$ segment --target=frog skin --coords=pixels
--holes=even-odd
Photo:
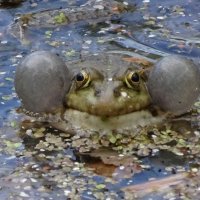
[[[147,90],[145,76],[142,69],[138,66],[123,60],[123,56],[111,54],[102,54],[100,55],[88,57],[84,60],[75,64],[68,65],[68,69],[72,69],[73,73],[72,83],[68,93],[67,94],[64,101],[65,105],[65,108],[62,121],[56,123],[52,123],[53,126],[65,131],[82,134],[90,133],[91,134],[96,132],[104,134],[110,133],[112,132],[133,134],[137,132],[136,129],[152,123],[156,123],[162,121],[164,117],[162,116],[153,116],[149,109],[151,105],[151,99]]]
[[[127,59],[127,55],[122,53],[117,54],[107,52],[94,55],[88,55],[83,57],[78,61],[65,64],[59,56],[50,52],[42,51],[37,51],[27,56],[17,68],[15,79],[15,89],[22,102],[27,114],[37,116],[37,120],[48,122],[53,126],[66,132],[80,135],[84,135],[96,133],[107,134],[111,133],[136,134],[144,128],[161,122],[166,119],[166,116],[180,115],[189,111],[199,95],[200,91],[200,86],[199,82],[200,78],[198,66],[194,64],[191,60],[176,55],[165,57],[156,63],[151,68],[144,69],[140,66],[133,63],[131,59]],[[157,105],[160,109],[155,109]]]

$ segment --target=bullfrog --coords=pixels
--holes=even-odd
[[[76,134],[83,135],[96,133],[107,134],[112,133],[135,134],[145,126],[162,122],[166,117],[169,111],[178,111],[180,115],[180,108],[184,113],[189,109],[196,99],[199,93],[199,86],[197,68],[190,62],[183,58],[175,57],[171,57],[163,60],[149,69],[144,69],[140,66],[124,58],[124,54],[104,53],[86,56],[79,61],[65,64],[60,57],[52,53],[43,51],[39,51],[33,53],[26,57],[18,67],[16,72],[15,85],[18,96],[22,99],[22,103],[28,114],[35,113],[36,118],[48,121],[55,127],[64,131]],[[186,80],[191,81],[191,87],[182,94],[182,90],[185,85],[181,80]],[[172,74],[177,76],[177,73],[181,75],[178,80],[171,76]],[[171,70],[170,60],[174,60],[174,65]],[[165,112],[160,111],[155,104],[164,109]],[[183,72],[176,70],[181,66],[183,70]],[[180,80],[182,83],[176,86]],[[169,97],[165,97],[165,92]],[[169,99],[169,98],[173,99],[172,103]],[[193,96],[189,95],[192,91]],[[166,81],[165,77],[169,78]]]

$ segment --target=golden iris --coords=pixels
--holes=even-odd
[[[129,71],[126,75],[125,78],[125,82],[128,87],[128,88],[139,89],[140,81],[140,76],[138,72],[133,71]]]
[[[84,70],[81,70],[75,77],[76,82],[77,86],[77,88],[84,88],[88,86],[90,82],[91,78],[90,79],[90,74]]]

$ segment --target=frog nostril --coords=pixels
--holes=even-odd
[[[94,93],[95,96],[100,97],[101,93],[101,90],[100,89],[96,89]]]
[[[119,89],[117,88],[116,87],[113,91],[113,93],[115,97],[119,97],[121,95]]]

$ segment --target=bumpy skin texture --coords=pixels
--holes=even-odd
[[[118,55],[104,54],[105,55],[92,56],[81,62],[72,67],[72,68],[76,67],[77,69],[74,73],[74,78],[72,82],[72,85],[66,97],[66,103],[68,107],[80,111],[89,113],[95,115],[108,117],[111,116],[115,116],[130,113],[135,111],[142,110],[148,107],[150,103],[150,98],[143,79],[140,73],[141,70],[137,69],[137,67],[130,63],[123,61],[122,57]],[[128,86],[125,80],[129,74],[133,73],[135,72],[139,75],[139,79],[136,85]],[[82,71],[86,73],[90,78],[86,86],[79,83],[76,79],[76,75]]]
[[[81,61],[68,64],[69,70],[59,57],[49,52],[41,51],[30,54],[24,59],[17,69],[15,83],[16,91],[26,109],[33,112],[46,113],[52,113],[58,116],[63,114],[62,123],[64,131],[70,124],[73,129],[76,129],[82,123],[84,127],[89,119],[89,125],[94,122],[94,115],[96,120],[95,125],[102,124],[101,128],[106,125],[110,131],[115,123],[122,125],[127,121],[127,115],[129,120],[134,119],[140,126],[145,121],[151,122],[150,118],[154,116],[149,112],[149,107],[152,103],[158,106],[165,111],[181,114],[187,111],[192,106],[199,94],[199,69],[194,63],[182,57],[176,56],[172,56],[163,58],[151,69],[147,86],[145,77],[141,68],[125,60],[123,55],[107,53],[85,57]],[[78,119],[76,127],[74,125],[74,116]],[[125,129],[129,126],[126,122]],[[62,114],[60,109],[62,106]]]
[[[22,101],[22,103],[26,110],[37,113],[46,112],[53,112],[63,106],[63,101],[66,94],[70,86],[71,82],[71,77],[70,73],[62,59],[56,55],[50,52],[42,51],[39,51],[32,53],[26,57],[18,66],[16,70],[15,81],[15,88],[17,93],[19,97]]]
[[[193,63],[194,62],[183,57],[174,55],[170,55],[161,59],[155,66],[152,70],[149,77],[148,84],[148,89],[150,94],[152,98],[153,103],[161,108],[165,111],[169,111],[178,115],[187,112],[198,98],[200,91],[200,77],[199,70],[198,66]]]

